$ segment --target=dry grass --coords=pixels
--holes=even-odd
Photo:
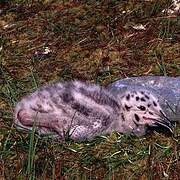
[[[15,1],[3,1],[0,5],[0,124],[0,159],[0,179],[99,179],[151,179],[155,180],[166,179],[178,180],[180,169],[179,157],[180,153],[179,136],[180,131],[177,126],[175,137],[167,137],[162,134],[154,133],[143,138],[139,138],[113,133],[109,136],[98,137],[90,142],[68,142],[60,144],[49,139],[40,139],[32,132],[28,134],[18,131],[12,127],[13,115],[13,107],[20,97],[34,90],[40,85],[54,81],[74,79],[87,80],[105,85],[117,79],[128,76],[151,75],[163,75],[180,76],[180,39],[179,32],[180,26],[179,17],[175,15],[169,16],[161,11],[170,5],[171,1],[166,0],[138,1],[96,1],[92,0],[84,1],[24,1]],[[138,24],[145,25],[145,30],[137,30],[132,27]],[[44,53],[47,46],[51,52]]]

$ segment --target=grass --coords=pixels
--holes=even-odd
[[[79,79],[106,85],[115,80],[126,76],[159,75],[180,76],[180,71],[179,16],[162,13],[162,9],[167,9],[171,1],[115,1],[56,1],[29,1],[3,1],[0,5],[0,37],[0,153],[0,179],[116,179],[170,179],[174,180],[179,179],[180,166],[179,159],[180,154],[179,143],[179,127],[177,126],[174,137],[169,137],[163,134],[153,133],[144,137],[140,138],[119,134],[115,132],[108,136],[100,136],[88,142],[76,142],[68,141],[62,144],[49,138],[39,138],[34,132],[28,133],[18,131],[13,126],[13,108],[17,101],[23,96],[33,91],[43,84],[62,80]],[[138,24],[145,25],[145,30],[137,30],[132,27]],[[51,52],[46,53],[47,46]]]

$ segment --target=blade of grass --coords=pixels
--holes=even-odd
[[[35,138],[36,122],[36,117],[35,117],[32,130],[30,134],[31,134],[30,137],[29,151],[28,154],[28,163],[26,173],[29,178],[29,180],[31,180],[35,179],[35,165],[34,160],[35,156],[36,148],[38,142],[38,138]]]

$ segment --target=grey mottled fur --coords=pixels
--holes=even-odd
[[[147,90],[154,94],[157,98],[161,107],[166,114],[167,117],[172,121],[179,121],[180,123],[180,76],[176,77],[158,76],[144,76],[140,77],[130,77],[115,81],[115,82],[111,84],[106,88],[115,96],[116,96],[120,93],[121,94],[128,90],[136,90],[138,91],[143,90]]]
[[[36,129],[39,134],[51,134],[61,140],[65,140],[67,138],[78,140],[90,139],[98,135],[109,133],[116,131],[123,133],[131,133],[140,136],[146,134],[148,125],[152,127],[162,125],[172,131],[172,126],[169,120],[161,106],[160,102],[156,93],[144,87],[138,88],[136,84],[131,86],[125,83],[119,83],[117,82],[113,84],[106,89],[97,85],[76,81],[69,81],[71,82],[58,83],[42,87],[30,95],[25,97],[16,105],[14,121],[15,125],[19,128],[29,130],[31,130],[35,124]]]
[[[42,134],[52,133],[59,136],[61,139],[65,139],[67,135],[74,140],[79,139],[88,139],[95,136],[108,129],[117,118],[121,107],[111,94],[103,88],[98,86],[87,83],[83,83],[79,81],[70,81],[72,82],[59,83],[51,85],[46,86],[41,88],[30,95],[22,99],[17,105],[15,111],[15,124],[20,127],[26,129],[32,129],[33,123],[36,120],[36,125],[39,133]]]

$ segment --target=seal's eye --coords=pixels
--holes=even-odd
[[[147,110],[146,109],[146,107],[144,106],[139,106],[138,108],[143,111]]]

